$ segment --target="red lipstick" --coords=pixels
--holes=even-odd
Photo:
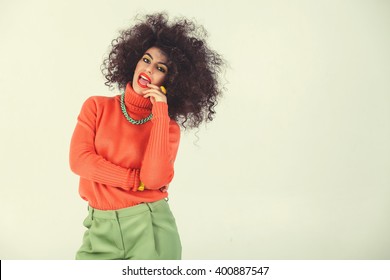
[[[151,79],[146,73],[142,72],[139,76],[139,77],[137,81],[138,85],[142,88],[147,88],[147,84],[151,83]]]

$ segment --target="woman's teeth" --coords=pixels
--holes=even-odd
[[[147,81],[149,84],[151,82],[149,78],[148,77],[141,74],[140,77],[141,79]]]
[[[146,77],[141,74],[139,77],[138,81],[138,85],[143,88],[147,88],[147,86],[151,81]]]

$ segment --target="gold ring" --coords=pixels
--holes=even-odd
[[[167,93],[167,91],[165,87],[164,86],[160,86],[160,88],[162,92],[162,93],[166,95]]]

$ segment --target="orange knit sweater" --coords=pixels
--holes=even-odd
[[[153,202],[167,197],[167,193],[158,189],[170,183],[174,175],[174,163],[178,149],[180,138],[180,129],[177,123],[169,118],[167,103],[157,102],[153,105],[149,99],[135,93],[130,83],[126,86],[125,95],[125,103],[128,114],[134,119],[138,120],[147,117],[152,111],[153,115],[152,120],[142,125],[132,125],[124,116],[120,107],[120,96],[110,97],[94,96],[87,99],[83,105],[71,140],[70,151],[70,166],[72,171],[80,176],[79,192],[81,197],[86,200],[94,208],[104,210],[113,210],[133,206],[143,202]],[[145,186],[145,191],[136,191],[142,181]]]

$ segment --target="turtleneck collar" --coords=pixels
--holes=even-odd
[[[145,98],[141,95],[137,94],[133,89],[130,81],[126,86],[125,95],[125,100],[126,106],[133,107],[134,109],[151,111],[152,107],[152,104],[149,98]]]

